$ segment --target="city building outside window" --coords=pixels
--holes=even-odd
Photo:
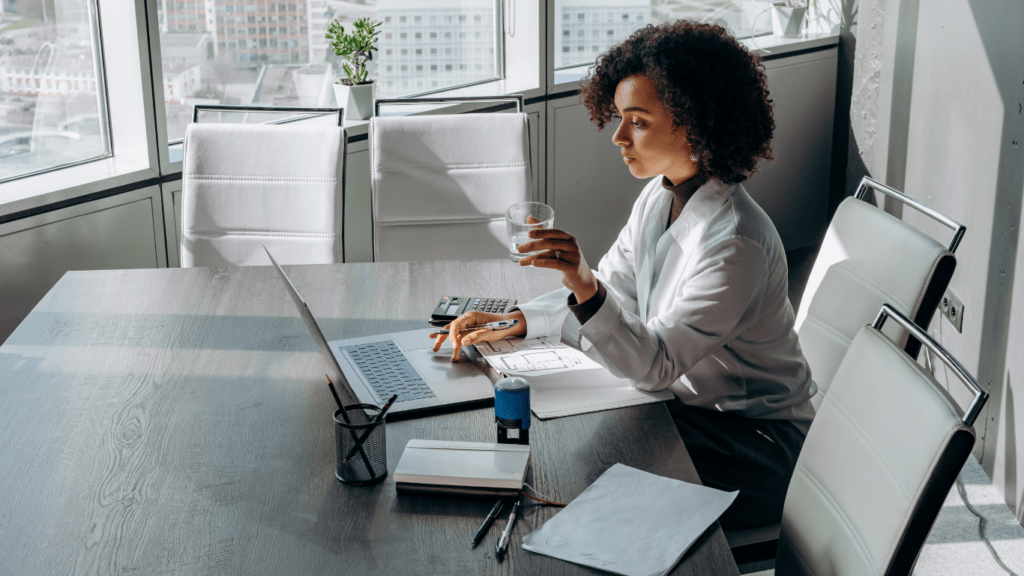
[[[341,61],[330,52],[325,35],[327,24],[336,17],[348,29],[357,18],[367,17],[382,22],[378,51],[370,63],[371,77],[378,80],[377,97],[401,96],[430,79],[429,87],[444,88],[497,78],[501,74],[494,62],[494,50],[498,45],[499,0],[301,0],[287,4],[273,0],[192,0],[198,11],[186,15],[177,2],[157,0],[168,142],[181,141],[195,104],[219,104],[316,107],[335,106],[331,83],[342,74]],[[470,67],[456,65],[486,54],[489,64]],[[446,40],[444,54],[436,48],[440,36]],[[451,45],[453,31],[462,39]]]
[[[110,155],[106,101],[102,90],[98,90],[96,82],[73,80],[61,81],[55,77],[102,79],[102,64],[95,5],[89,0],[20,0],[5,2],[0,17],[0,182],[19,177]]]
[[[771,17],[766,11],[771,3],[764,0],[555,0],[555,69],[563,69],[592,64],[599,55],[626,38],[635,30],[649,23],[655,24],[683,19],[692,19],[720,24],[736,37],[743,38],[771,33]]]

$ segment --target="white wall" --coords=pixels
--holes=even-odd
[[[979,437],[975,453],[1019,520],[1024,522],[1024,430],[1015,420],[1024,416],[1024,281],[1015,275],[1024,272],[1024,257],[1020,248],[1024,186],[1024,7],[1023,3],[962,0],[901,0],[885,6],[886,45],[881,55],[858,55],[858,66],[882,71],[880,103],[878,148],[874,151],[875,176],[967,225],[967,233],[957,253],[958,267],[949,287],[964,302],[963,331],[958,334],[946,320],[937,317],[930,330],[978,379],[991,396],[987,410],[975,425]],[[904,219],[937,235],[938,231],[916,214],[904,213]],[[967,396],[957,382],[946,382],[954,396],[963,403]],[[852,117],[872,111],[854,109]]]

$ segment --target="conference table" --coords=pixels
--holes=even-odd
[[[559,511],[526,500],[507,556],[499,563],[493,545],[505,521],[501,518],[475,550],[468,543],[494,501],[396,494],[392,475],[370,487],[345,485],[335,479],[334,405],[315,346],[273,268],[257,267],[90,271],[66,273],[0,348],[0,526],[0,573],[5,574],[593,574],[602,572],[522,550],[521,539]],[[440,295],[483,295],[526,300],[560,286],[558,272],[520,267],[507,260],[284,266],[330,340],[421,328]],[[532,466],[526,482],[555,501],[569,502],[616,462],[693,484],[700,482],[665,406],[659,403],[543,421],[535,419],[531,428]],[[494,442],[493,407],[480,406],[386,421],[388,470],[393,472],[407,442],[415,438]],[[739,574],[717,522],[700,536],[671,574]]]

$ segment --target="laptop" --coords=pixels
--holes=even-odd
[[[327,376],[335,384],[343,404],[360,403],[382,405],[395,393],[399,396],[388,415],[400,414],[487,401],[493,402],[494,392],[490,379],[472,362],[451,362],[450,348],[445,352],[446,345],[438,352],[433,352],[433,340],[427,336],[437,328],[430,328],[343,340],[327,341],[312,314],[288,277],[264,246],[310,333],[317,343],[324,361]]]

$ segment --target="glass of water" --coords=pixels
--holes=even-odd
[[[551,229],[554,221],[554,212],[552,208],[545,204],[537,202],[523,202],[511,206],[506,212],[506,222],[510,254],[512,261],[517,263],[525,257],[542,252],[521,253],[517,251],[519,245],[532,241],[528,235],[530,230],[539,229]],[[534,223],[530,217],[536,220]]]

